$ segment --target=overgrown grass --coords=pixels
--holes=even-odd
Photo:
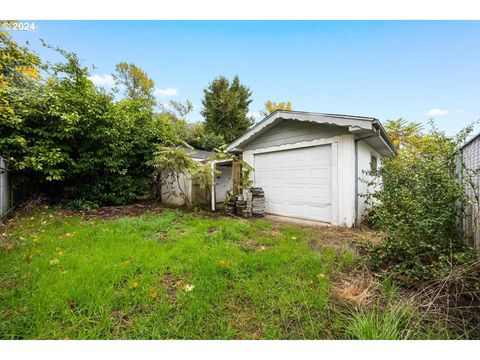
[[[85,220],[77,216],[67,216],[53,210],[44,210],[16,218],[6,231],[8,240],[0,251],[0,339],[120,339],[332,339],[336,338],[385,339],[407,337],[409,325],[395,308],[384,314],[376,310],[366,313],[340,301],[332,290],[332,283],[339,274],[352,268],[358,260],[357,254],[350,249],[327,246],[314,250],[308,245],[313,236],[320,245],[322,240],[321,231],[290,226],[273,225],[266,221],[245,221],[240,219],[212,218],[198,214],[169,210],[162,213],[108,220]],[[337,305],[349,311],[337,311]],[[386,290],[393,298],[396,293]]]
[[[398,304],[388,309],[380,309],[376,307],[369,311],[357,312],[352,315],[346,326],[346,333],[350,338],[360,340],[405,340],[413,337],[412,323],[412,316],[407,305]]]

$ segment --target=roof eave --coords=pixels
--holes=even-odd
[[[269,125],[280,119],[290,119],[300,121],[308,121],[323,124],[327,124],[346,127],[350,128],[356,128],[368,130],[372,130],[373,122],[377,119],[358,116],[342,115],[318,113],[314,113],[294,111],[276,110],[268,116],[251,128],[246,133],[229,145],[226,149],[227,152],[241,152],[243,145],[254,137],[260,135],[263,129],[264,129]]]

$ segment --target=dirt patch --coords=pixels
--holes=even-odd
[[[110,318],[113,324],[112,325],[111,333],[117,336],[119,336],[127,329],[131,326],[132,322],[128,314],[126,314],[121,310],[116,310],[118,311],[114,311],[111,315]]]
[[[282,325],[286,340],[287,339],[295,339],[295,336],[292,336],[296,331],[300,324],[300,322],[298,318],[293,316],[287,316],[282,319]]]
[[[17,278],[8,278],[10,279],[6,279],[1,283],[1,287],[5,289],[10,289],[15,287],[19,284],[20,280]]]
[[[168,231],[163,231],[158,233],[157,233],[152,237],[157,243],[162,244],[168,241],[169,237],[169,235]]]
[[[248,296],[238,296],[240,297],[233,298],[227,303],[225,309],[229,316],[229,327],[238,331],[242,338],[254,340],[258,340],[262,337],[263,329],[262,325],[258,318],[253,306],[252,299]]]
[[[11,309],[7,308],[6,309],[2,309],[0,312],[0,319],[6,319],[12,316],[13,312]]]
[[[61,215],[78,215],[87,220],[99,218],[104,219],[114,219],[122,217],[132,217],[139,216],[147,212],[162,213],[166,208],[166,207],[156,202],[144,202],[121,206],[110,206],[102,207],[97,209],[86,211],[64,210],[60,210]]]
[[[282,235],[282,232],[277,228],[275,227],[271,229],[262,229],[261,232],[263,235],[267,235],[273,237],[278,237]]]
[[[317,228],[321,227],[330,226],[330,224],[328,223],[318,221],[308,220],[301,219],[288,217],[268,214],[261,218],[275,224],[282,225],[301,227],[308,228]]]
[[[309,246],[312,250],[319,251],[328,246],[338,249],[344,249],[347,247],[358,248],[361,244],[368,243],[377,244],[383,240],[383,235],[368,229],[355,229],[337,226],[332,226],[315,229],[309,242]]]
[[[183,281],[174,277],[172,273],[167,273],[165,274],[164,274],[161,280],[161,284],[163,289],[164,289],[165,293],[170,304],[175,304],[177,300],[177,289],[183,285]]]
[[[323,249],[323,248],[320,244],[317,239],[313,238],[311,239],[310,239],[308,243],[310,248],[311,249],[315,251],[319,251]]]
[[[366,237],[366,234],[362,231],[345,227],[333,226],[331,227],[326,227],[318,230],[317,233],[320,234],[324,243],[328,243],[330,245],[334,245],[340,243],[355,243]]]
[[[74,299],[70,298],[67,299],[67,304],[70,309],[73,310],[77,308],[77,305]]]
[[[241,241],[236,244],[240,249],[246,252],[261,252],[267,250],[268,248],[267,246],[259,244],[257,240],[255,239],[250,238],[246,238],[246,239]]]
[[[211,234],[211,233],[215,233],[218,232],[218,228],[214,226],[213,227],[209,227],[206,231]]]

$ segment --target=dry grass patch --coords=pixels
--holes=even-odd
[[[340,299],[348,302],[354,305],[369,308],[377,300],[380,285],[367,270],[363,271],[356,270],[345,274],[340,274],[332,286],[334,294]]]

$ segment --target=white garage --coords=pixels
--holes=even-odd
[[[244,135],[228,146],[227,151],[241,155],[244,161],[253,167],[252,179],[254,187],[262,187],[265,193],[266,213],[302,219],[315,220],[337,225],[353,226],[361,220],[365,207],[363,194],[370,191],[363,180],[369,180],[365,172],[379,167],[383,157],[395,155],[396,151],[382,125],[377,119],[366,117],[277,110],[253,127]]]
[[[265,193],[266,211],[273,214],[327,222],[331,222],[332,202],[332,179],[331,156],[331,144],[312,147],[257,154],[254,157],[254,180],[255,186],[262,187]]]

